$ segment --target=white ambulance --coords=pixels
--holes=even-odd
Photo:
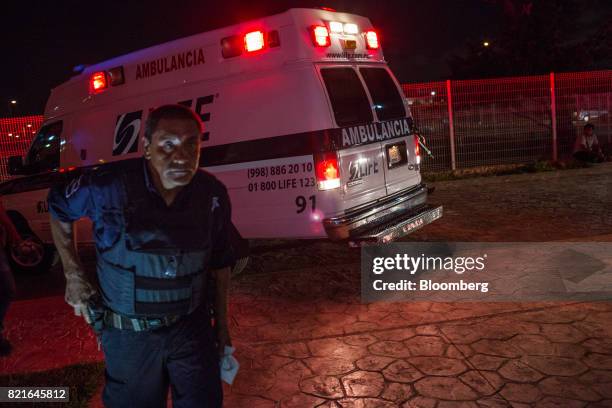
[[[407,104],[399,85],[384,60],[379,35],[367,18],[326,9],[291,9],[283,13],[165,43],[92,65],[51,91],[43,125],[24,159],[10,158],[10,172],[22,175],[0,186],[6,207],[19,222],[21,230],[51,243],[45,189],[60,175],[141,156],[143,127],[151,108],[175,102],[191,107],[203,120],[201,165],[227,185],[232,203],[234,224],[244,238],[328,238],[353,242],[387,242],[414,231],[442,216],[442,207],[427,206],[427,190],[419,173],[420,151]],[[84,224],[79,230],[80,240],[91,240],[90,225]]]

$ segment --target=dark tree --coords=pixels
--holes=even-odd
[[[578,71],[596,69],[609,69],[612,61],[612,2],[604,0],[482,0],[486,3],[499,5],[499,13],[503,13],[502,25],[491,37],[468,40],[464,52],[460,55],[454,55],[449,62],[454,78],[468,78],[544,74],[550,72]],[[482,44],[485,39],[491,42],[487,48]]]

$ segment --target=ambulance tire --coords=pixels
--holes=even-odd
[[[247,265],[249,260],[248,256],[240,258],[239,258],[234,266],[231,271],[231,278],[235,278],[243,272]]]
[[[31,229],[26,219],[19,213],[15,211],[7,211],[7,214],[11,219],[21,237],[33,251],[36,255],[32,259],[25,262],[18,257],[15,252],[10,249],[7,244],[5,249],[9,264],[13,273],[18,274],[22,273],[35,274],[40,274],[48,272],[52,265],[56,251],[53,245],[42,242]]]

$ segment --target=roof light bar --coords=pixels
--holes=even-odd
[[[352,23],[346,23],[345,25],[344,23],[343,29],[345,34],[358,34],[358,27],[356,24]]]
[[[332,21],[330,22],[329,23],[330,31],[334,33],[342,33],[344,32],[344,28],[342,23],[340,22]]]
[[[345,34],[358,34],[358,28],[357,24],[351,23],[344,23],[336,21],[329,21],[329,28],[332,33]]]
[[[222,58],[231,58],[239,56],[245,52],[250,53],[270,48],[279,47],[281,44],[278,30],[265,31],[259,30],[255,30],[242,35],[234,35],[221,39]]]

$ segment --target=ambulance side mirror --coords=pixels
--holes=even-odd
[[[23,174],[24,167],[23,164],[23,160],[22,156],[10,156],[8,160],[8,173],[11,175],[19,175]]]

